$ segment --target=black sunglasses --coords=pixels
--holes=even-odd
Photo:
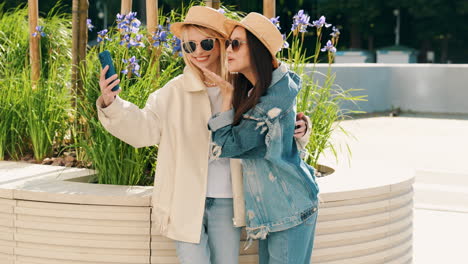
[[[225,45],[226,49],[230,46],[232,46],[232,50],[235,52],[237,52],[242,44],[246,44],[248,42],[246,41],[241,41],[237,39],[231,40],[229,40],[229,39],[225,41]]]
[[[205,39],[201,41],[200,40],[200,45],[203,50],[208,51],[212,50],[214,47],[214,39]],[[185,52],[187,53],[191,53],[195,51],[197,47],[197,43],[193,41],[187,41],[189,42],[184,42],[182,45]]]

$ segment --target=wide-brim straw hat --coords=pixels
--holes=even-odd
[[[175,36],[181,39],[182,31],[182,27],[185,25],[196,25],[205,27],[213,30],[221,34],[224,38],[228,38],[229,36],[224,23],[226,18],[223,14],[212,8],[204,6],[192,6],[189,10],[183,22],[176,22],[171,25],[170,30]]]
[[[225,23],[229,34],[231,34],[233,29],[237,26],[241,26],[250,32],[258,38],[266,47],[270,52],[273,58],[275,58],[277,53],[283,46],[284,41],[282,35],[276,26],[266,17],[260,14],[255,12],[251,12],[245,17],[240,21],[235,21],[227,18]]]

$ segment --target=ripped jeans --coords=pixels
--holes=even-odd
[[[317,217],[317,213],[314,213],[300,225],[278,232],[270,232],[265,239],[259,241],[259,264],[310,264],[312,251],[314,240]]]
[[[227,198],[206,198],[204,215],[202,225],[202,230],[199,244],[176,241],[176,250],[180,263],[185,264],[238,264],[241,228],[233,227],[233,199]]]

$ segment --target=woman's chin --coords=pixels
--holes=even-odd
[[[236,65],[232,65],[228,64],[228,71],[231,72],[238,72],[239,69],[237,69],[239,68],[234,66]]]

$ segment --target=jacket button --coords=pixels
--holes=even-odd
[[[314,213],[316,210],[317,212],[317,208],[313,208]]]

